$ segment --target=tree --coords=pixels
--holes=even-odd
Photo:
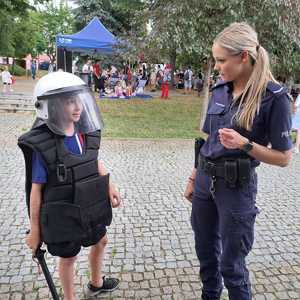
[[[1,2],[0,19],[0,55],[9,56],[15,56],[15,48],[13,42],[13,36],[15,32],[15,25],[18,20],[27,18],[29,11],[36,9],[31,5],[29,4],[29,0],[7,0]],[[35,0],[34,2],[35,4],[47,2],[49,0]]]
[[[142,10],[144,5],[142,0],[130,0],[132,1],[124,0],[75,0],[75,2],[78,6],[74,11],[76,22],[76,27],[78,30],[83,28],[93,17],[97,16],[101,21],[106,28],[111,31],[114,35],[119,36],[129,32],[131,29],[131,23],[132,17],[136,12]]]
[[[39,54],[45,52],[53,61],[55,57],[55,41],[56,35],[60,33],[66,34],[70,34],[74,32],[74,18],[71,11],[62,1],[59,7],[54,6],[52,2],[46,4],[44,9],[40,10],[37,12],[33,13],[32,18],[37,30],[36,39],[36,49]]]
[[[271,1],[267,0],[252,0],[251,2],[244,0],[209,0],[205,1],[195,0],[186,1],[178,0],[153,0],[147,2],[148,4],[145,16],[151,21],[152,29],[146,40],[150,46],[155,47],[158,52],[163,56],[167,56],[174,66],[178,55],[186,55],[197,57],[199,61],[206,60],[205,72],[204,95],[204,100],[201,112],[205,113],[208,99],[208,80],[210,75],[212,63],[211,48],[214,38],[223,28],[236,21],[246,21],[258,31],[261,44],[268,50],[275,61],[284,63],[278,68],[294,77],[299,67],[292,63],[299,57],[299,35],[300,26],[299,22],[300,4],[298,0],[290,0],[286,1],[282,0]]]

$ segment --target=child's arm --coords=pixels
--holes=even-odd
[[[32,183],[32,187],[30,197],[30,232],[26,238],[26,243],[28,247],[34,251],[38,248],[39,245],[41,240],[40,233],[40,210],[41,206],[42,190],[42,184],[34,183]]]
[[[121,202],[120,194],[119,193],[116,189],[113,183],[112,184],[110,180],[109,182],[109,195],[111,203],[114,208],[119,206]],[[107,174],[107,172],[104,166],[103,161],[99,160],[98,161],[98,171],[101,176],[103,176]]]

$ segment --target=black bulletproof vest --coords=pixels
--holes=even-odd
[[[28,210],[29,210],[32,171],[32,151],[38,152],[44,161],[47,169],[47,182],[43,188],[41,212],[41,228],[43,241],[47,243],[54,243],[86,240],[91,230],[99,225],[110,225],[112,217],[111,207],[108,195],[108,189],[109,175],[103,176],[99,176],[98,169],[98,152],[100,144],[100,131],[89,133],[84,136],[84,153],[81,155],[72,154],[65,148],[64,141],[64,137],[55,134],[49,130],[47,126],[44,125],[33,129],[23,135],[19,138],[18,143],[24,154],[26,167],[26,194]]]

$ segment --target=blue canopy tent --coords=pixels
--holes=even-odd
[[[113,48],[117,43],[117,39],[112,33],[107,30],[97,17],[94,17],[87,26],[80,31],[74,34],[68,35],[57,34],[56,39],[56,46],[59,48],[63,48],[70,51],[82,52],[93,53],[113,53]]]
[[[107,30],[97,17],[94,17],[89,23],[89,24],[80,31],[74,34],[68,35],[59,34],[56,36],[57,60],[58,68],[61,68],[67,71],[71,71],[67,65],[69,65],[67,62],[71,52],[78,52],[90,54],[94,54],[98,53],[109,54],[114,51],[114,46],[116,46],[118,42],[116,37],[112,33]]]

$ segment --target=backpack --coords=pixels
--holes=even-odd
[[[184,80],[188,81],[189,79],[189,73],[191,73],[187,70],[184,74]]]

